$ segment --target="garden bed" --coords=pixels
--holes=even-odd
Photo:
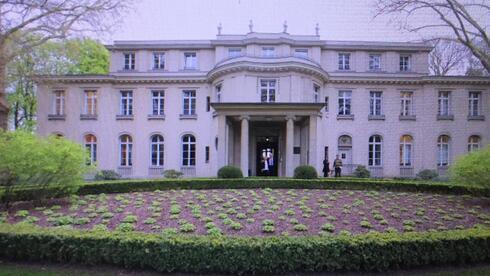
[[[490,199],[483,197],[445,195],[421,193],[407,193],[374,191],[307,189],[267,189],[177,190],[74,196],[69,199],[61,199],[51,200],[47,207],[35,207],[29,202],[18,203],[7,213],[1,214],[0,221],[11,223],[27,222],[43,227],[52,227],[130,231],[139,231],[147,233],[190,234],[218,236],[222,234],[230,236],[274,236],[278,235],[299,236],[341,234],[362,234],[370,231],[387,232],[437,231],[472,228],[476,225],[490,225]]]

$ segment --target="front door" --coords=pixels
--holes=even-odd
[[[278,176],[278,166],[277,162],[278,152],[278,136],[268,136],[266,137],[257,137],[256,152],[257,159],[256,162],[256,176]]]

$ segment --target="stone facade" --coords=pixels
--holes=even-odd
[[[247,175],[263,175],[263,155],[272,154],[269,175],[291,176],[296,165],[312,164],[320,173],[325,157],[332,163],[338,153],[344,160],[343,172],[349,174],[357,165],[366,165],[374,176],[413,176],[422,169],[437,169],[442,175],[457,156],[490,143],[490,78],[428,76],[428,54],[432,48],[422,43],[360,42],[326,41],[317,36],[251,32],[245,35],[219,35],[213,40],[179,41],[118,41],[106,47],[112,52],[109,75],[84,75],[49,77],[39,83],[38,98],[39,102],[38,131],[41,135],[57,134],[86,145],[96,157],[97,168],[116,170],[128,177],[150,177],[160,175],[163,170],[172,169],[183,171],[186,176],[214,176],[220,167],[230,164],[241,168]]]

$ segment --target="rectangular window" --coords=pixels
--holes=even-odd
[[[261,79],[260,82],[261,102],[275,102],[276,93],[277,87],[277,81],[274,79]]]
[[[97,113],[97,95],[95,90],[85,90],[84,93],[84,114],[87,115],[96,115]]]
[[[381,55],[379,54],[370,54],[369,57],[369,70],[374,70],[372,71],[380,70],[381,68]]]
[[[217,102],[221,102],[221,95],[222,85],[220,85],[222,84],[218,85],[215,87],[216,93],[216,100]]]
[[[183,115],[195,115],[196,113],[196,91],[194,90],[184,90],[183,93]]]
[[[211,108],[210,103],[211,105],[211,100],[209,96],[207,96],[206,99],[206,111],[209,112],[210,110],[210,106]]]
[[[124,70],[135,70],[135,53],[124,53]]]
[[[153,53],[153,69],[156,70],[164,70],[165,68],[165,53],[161,53],[162,52],[158,53]]]
[[[340,92],[339,90],[339,97],[338,101],[339,105],[339,109],[338,114],[341,115],[351,115],[351,99],[352,91],[345,90],[341,90]]]
[[[164,90],[153,90],[151,91],[152,95],[152,115],[164,115],[164,102],[165,94]]]
[[[242,50],[239,48],[229,48],[228,51],[228,56],[229,58],[233,58],[242,56]]]
[[[320,86],[315,84],[314,83],[313,88],[314,102],[317,103],[319,102],[319,98]]]
[[[348,53],[340,53],[338,56],[338,69],[341,70],[350,70],[350,54]]]
[[[400,71],[410,71],[411,69],[411,63],[410,65],[411,56],[409,55],[400,55],[400,59],[399,66]]]
[[[295,49],[294,55],[295,57],[307,59],[308,57],[308,49]]]
[[[439,143],[438,146],[438,165],[439,167],[448,166],[449,164],[449,144],[447,143]]]
[[[184,53],[185,63],[185,69],[197,69],[197,54],[194,52],[186,52],[188,53]]]
[[[207,146],[205,148],[205,162],[208,163],[209,163],[210,159],[210,148],[211,147]]]
[[[438,100],[438,114],[441,116],[449,116],[450,114],[450,96],[451,92],[449,91],[439,91]]]
[[[480,104],[481,92],[477,92],[471,91],[473,92],[469,92],[469,116],[479,116],[480,114]]]
[[[52,93],[54,93],[53,113],[55,115],[64,115],[65,113],[65,91],[63,90],[56,90]]]
[[[262,56],[265,57],[274,57],[275,55],[275,48],[273,47],[263,47],[262,50]]]
[[[401,111],[400,115],[403,116],[410,116],[414,115],[413,108],[413,99],[412,101],[413,92],[407,91],[402,91],[401,94]]]
[[[120,115],[128,116],[132,116],[133,114],[133,91],[129,90],[125,91],[120,91]]]
[[[379,116],[377,115],[382,115],[382,92],[378,91],[371,91],[370,94],[370,115]]]
[[[324,99],[325,105],[325,111],[328,112],[329,110],[329,98],[327,95]]]

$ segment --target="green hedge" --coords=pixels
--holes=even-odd
[[[490,230],[485,228],[439,232],[388,234],[371,233],[357,236],[303,237],[279,237],[263,238],[237,237],[175,236],[171,237],[154,234],[107,232],[53,229],[44,229],[28,226],[1,224],[0,229],[0,258],[23,261],[49,261],[65,263],[78,263],[91,265],[110,264],[131,268],[146,268],[164,272],[189,272],[198,273],[209,272],[238,274],[243,273],[283,273],[297,271],[382,271],[390,269],[405,268],[427,265],[466,264],[490,260]]]
[[[460,195],[465,194],[490,197],[490,188],[473,187],[469,186],[452,185],[442,182],[424,182],[389,180],[374,180],[349,178],[331,179],[316,179],[312,180],[302,179],[280,178],[249,178],[247,179],[169,179],[147,180],[121,180],[111,181],[89,182],[80,185],[77,193],[80,195],[106,193],[121,193],[139,191],[147,191],[177,189],[234,189],[257,188],[310,189],[338,189],[361,190],[371,190],[405,192],[423,192]],[[13,197],[17,200],[29,200],[38,191],[34,187],[21,190],[17,190]],[[2,195],[0,189],[0,200]]]

